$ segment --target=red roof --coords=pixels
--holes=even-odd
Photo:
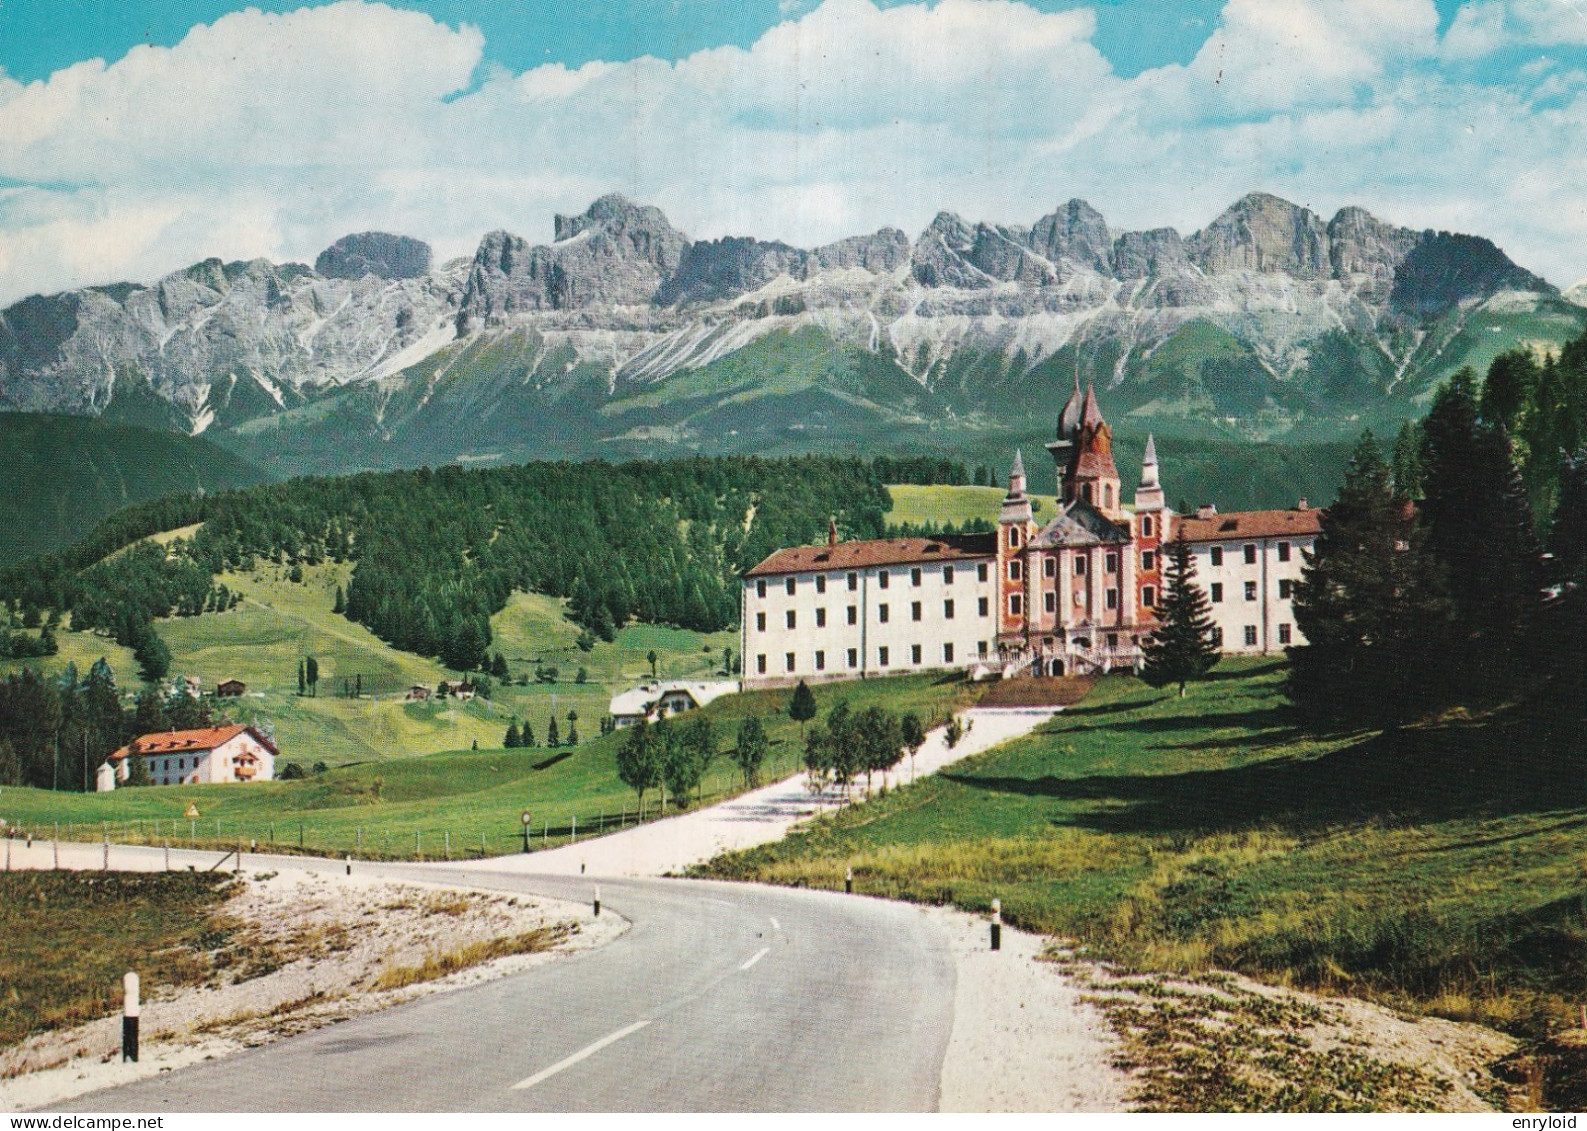
[[[1316,535],[1320,530],[1321,510],[1294,508],[1286,510],[1267,510],[1213,515],[1209,517],[1177,516],[1174,521],[1191,543],[1255,538]]]
[[[124,758],[130,754],[149,755],[200,753],[212,750],[246,732],[273,754],[280,754],[271,740],[250,725],[233,725],[186,730],[159,732],[140,736],[110,756],[112,760]]]
[[[776,551],[746,573],[746,577],[855,569],[886,565],[958,561],[994,557],[996,553],[996,535],[980,534],[845,542],[834,546],[826,544],[789,548]]]

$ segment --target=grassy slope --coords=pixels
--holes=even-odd
[[[85,1022],[112,1013],[120,1004],[122,975],[131,968],[142,971],[142,992],[146,999],[165,987],[200,982],[211,972],[201,953],[214,945],[203,936],[222,927],[214,918],[231,880],[227,875],[20,872],[0,875],[0,936],[7,940],[0,957],[0,1047],[16,1043],[28,1034]],[[146,961],[151,952],[161,954],[160,962]]]
[[[267,478],[262,471],[207,440],[89,418],[38,414],[0,413],[0,452],[5,452],[7,491],[4,523],[0,523],[0,566],[64,547],[88,532],[100,519],[127,504],[170,494],[216,490],[260,482]]]
[[[985,910],[996,896],[1013,922],[1079,938],[1117,957],[1151,968],[1235,967],[1264,976],[1418,1001],[1448,1013],[1521,1027],[1564,1011],[1587,990],[1579,831],[1587,821],[1587,796],[1572,776],[1523,774],[1504,755],[1521,740],[1457,723],[1404,733],[1394,746],[1371,736],[1311,737],[1290,726],[1281,695],[1282,666],[1225,662],[1225,671],[1181,700],[1123,676],[1106,679],[1090,699],[1032,735],[865,807],[846,811],[778,844],[720,859],[710,872],[720,876],[835,888],[852,865],[859,891]]]
[[[298,782],[126,789],[105,795],[61,794],[10,787],[0,797],[0,815],[13,823],[47,830],[57,820],[71,835],[94,837],[106,821],[117,840],[175,836],[182,845],[195,833],[199,844],[231,844],[239,837],[294,847],[302,821],[304,847],[319,851],[358,851],[364,855],[412,856],[417,848],[427,857],[440,855],[448,832],[454,856],[479,854],[482,832],[490,854],[511,851],[518,842],[522,810],[532,811],[537,834],[550,824],[552,845],[568,837],[572,817],[586,831],[602,813],[612,819],[626,808],[632,819],[636,797],[618,780],[614,761],[621,734],[603,737],[574,750],[460,751],[344,767]],[[816,696],[823,709],[842,696],[858,709],[876,703],[934,718],[968,702],[974,691],[960,682],[938,682],[926,675],[817,687]],[[712,704],[705,713],[716,725],[719,747],[728,747],[741,719],[753,713],[765,719],[772,746],[765,777],[793,772],[800,763],[799,727],[786,717],[787,690],[734,695]],[[742,788],[737,771],[728,758],[719,757],[702,785],[706,800]],[[181,818],[190,801],[202,816],[195,823]],[[650,815],[655,816],[657,796],[646,799]]]
[[[887,488],[892,498],[892,506],[885,519],[890,524],[940,523],[958,525],[974,517],[996,523],[1001,503],[1006,493],[1003,488],[972,486],[946,486],[892,485]],[[1050,519],[1056,512],[1055,496],[1032,496],[1040,504],[1036,514],[1038,523]]]

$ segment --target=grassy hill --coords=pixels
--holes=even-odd
[[[67,546],[88,532],[99,519],[130,503],[177,493],[210,492],[265,481],[265,472],[209,440],[85,417],[0,412],[0,452],[5,452],[7,492],[6,521],[0,524],[0,566]]]
[[[864,807],[841,812],[776,844],[721,858],[706,872],[721,877],[837,888],[851,866],[859,892],[985,911],[997,897],[1011,922],[1076,938],[1105,955],[1148,970],[1231,968],[1276,980],[1363,994],[1529,1033],[1571,1018],[1587,987],[1587,932],[1579,846],[1587,802],[1579,771],[1529,766],[1512,753],[1528,746],[1516,722],[1456,720],[1387,736],[1367,734],[1314,737],[1292,725],[1281,690],[1282,664],[1226,661],[1210,682],[1195,685],[1186,700],[1125,677],[1108,677],[1087,700],[1034,733]]]

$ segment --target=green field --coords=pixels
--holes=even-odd
[[[1292,725],[1281,690],[1283,665],[1225,662],[1211,681],[1193,686],[1186,700],[1117,675],[1104,680],[1086,701],[1025,739],[1000,747],[865,807],[844,811],[776,844],[718,859],[706,872],[719,877],[837,888],[851,866],[859,892],[986,910],[995,897],[1015,924],[1080,939],[1098,952],[1143,969],[1233,968],[1271,979],[1359,993],[1529,1032],[1573,1014],[1587,993],[1587,927],[1581,849],[1587,802],[1579,771],[1529,766],[1513,753],[1528,747],[1517,722],[1456,720],[1384,735],[1311,736]]]
[[[952,486],[888,485],[893,505],[885,517],[889,525],[949,524],[958,526],[971,519],[980,519],[995,523],[1006,491],[1002,488],[978,486]],[[1056,515],[1056,500],[1054,496],[1034,495],[1037,523],[1043,523]]]
[[[63,837],[96,839],[107,832],[116,842],[230,847],[239,839],[284,849],[390,858],[438,857],[449,849],[453,857],[506,853],[521,843],[520,814],[527,809],[534,816],[535,848],[567,842],[576,826],[581,832],[635,818],[636,796],[617,779],[615,753],[622,736],[620,732],[571,749],[456,751],[334,768],[301,781],[129,789],[107,794],[78,794],[9,787],[0,792],[0,818],[50,836],[59,821]],[[923,675],[819,686],[815,693],[823,709],[842,697],[858,710],[875,703],[939,720],[973,700],[975,689],[957,680]],[[753,714],[764,718],[772,745],[763,780],[794,772],[803,763],[798,726],[785,714],[788,690],[729,695],[703,711],[715,724],[719,748],[728,748],[741,719]],[[737,769],[725,755],[715,761],[701,786],[707,802],[743,788]],[[647,817],[658,816],[656,794],[647,797]],[[190,803],[198,808],[198,819],[183,816]]]

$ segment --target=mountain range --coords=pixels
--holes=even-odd
[[[209,437],[275,474],[525,458],[931,446],[973,456],[1041,432],[1075,380],[1095,382],[1116,427],[1231,443],[1328,441],[1414,416],[1437,381],[1465,363],[1482,368],[1503,348],[1555,346],[1587,327],[1581,291],[1561,293],[1481,236],[1397,227],[1351,206],[1328,218],[1269,194],[1251,193],[1189,237],[1171,228],[1117,231],[1088,203],[1073,199],[1028,226],[973,223],[943,211],[915,238],[893,227],[810,249],[750,238],[691,241],[656,208],[605,195],[578,216],[556,216],[548,245],[497,230],[483,237],[473,257],[438,263],[424,242],[383,232],[346,236],[308,264],[206,260],[150,284],[121,283],[26,299],[0,313],[0,410],[91,415]]]

